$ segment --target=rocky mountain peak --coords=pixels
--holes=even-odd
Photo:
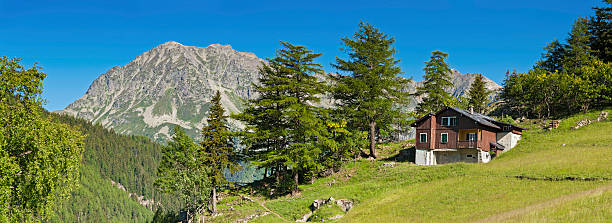
[[[213,94],[218,90],[222,93],[222,103],[228,113],[236,113],[242,110],[244,100],[256,97],[251,85],[259,79],[258,67],[262,61],[251,53],[239,52],[226,45],[214,44],[208,47],[185,46],[172,40],[143,53],[125,65],[114,67],[98,77],[91,85],[85,95],[65,108],[63,112],[87,119],[123,134],[132,134],[148,136],[159,141],[168,140],[174,125],[182,126],[192,136],[196,136],[205,123],[209,106],[208,103]],[[232,125],[239,126],[238,122]]]

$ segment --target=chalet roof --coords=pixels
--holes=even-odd
[[[414,127],[418,123],[419,123],[424,120],[433,115],[437,115],[442,112],[448,109],[451,109],[473,120],[482,125],[490,127],[497,129],[501,129],[500,125],[506,125],[511,126],[520,130],[523,130],[524,128],[507,123],[498,121],[491,117],[481,114],[467,111],[463,109],[458,108],[449,106],[444,109],[441,110],[434,114],[429,113],[431,114],[426,115],[415,121],[412,125]]]

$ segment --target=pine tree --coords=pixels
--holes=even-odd
[[[558,40],[553,40],[544,48],[545,52],[541,55],[541,60],[537,61],[534,68],[538,68],[543,69],[549,72],[555,72],[563,70],[563,62],[567,50],[565,45],[561,44]]]
[[[327,129],[321,118],[322,114],[321,109],[312,105],[320,101],[319,95],[324,92],[324,83],[318,80],[313,74],[322,72],[319,65],[313,60],[321,55],[305,48],[304,46],[296,46],[286,42],[281,42],[284,48],[277,50],[275,57],[262,64],[260,71],[261,75],[260,84],[255,86],[257,91],[261,94],[260,98],[250,101],[247,109],[241,114],[235,117],[246,122],[248,127],[243,133],[251,159],[258,166],[272,169],[279,184],[282,171],[291,170],[294,186],[290,189],[294,195],[298,192],[299,176],[321,168],[319,161],[323,141],[327,138]]]
[[[337,58],[334,67],[351,75],[345,75],[331,76],[337,81],[337,86],[334,90],[333,94],[338,104],[344,111],[352,128],[369,131],[370,151],[370,156],[376,159],[376,139],[380,129],[389,129],[393,119],[397,119],[399,115],[397,104],[405,104],[409,95],[401,90],[411,80],[399,77],[402,72],[398,65],[399,61],[394,58],[395,50],[392,46],[395,40],[368,23],[360,22],[358,31],[353,35],[353,39],[346,37],[342,39],[344,46],[343,50],[348,54],[348,60]]]
[[[233,173],[240,169],[234,147],[231,141],[230,134],[227,125],[227,116],[224,114],[225,110],[221,104],[221,95],[218,90],[210,102],[211,106],[209,110],[207,121],[207,126],[203,127],[202,132],[202,142],[200,143],[202,148],[200,155],[204,165],[209,166],[209,177],[211,181],[211,192],[210,196],[211,210],[212,214],[217,213],[217,189],[227,182],[223,171],[228,170]]]
[[[201,162],[200,155],[201,149],[185,132],[181,127],[175,126],[174,131],[174,135],[168,145],[162,149],[162,159],[157,171],[158,178],[155,180],[154,185],[163,192],[178,197],[181,202],[179,210],[187,211],[188,215],[188,219],[192,219],[201,213],[206,203],[210,198],[210,180],[208,174],[208,167]]]
[[[608,7],[599,8],[595,8],[595,16],[590,18],[589,26],[588,30],[590,35],[589,45],[594,54],[601,60],[605,62],[612,62],[612,0],[606,0],[603,2],[607,3]]]
[[[490,93],[485,87],[485,83],[481,74],[478,74],[475,79],[472,83],[469,90],[467,94],[468,100],[468,107],[471,107],[475,112],[479,113],[483,113],[485,111]]]
[[[578,18],[574,24],[567,40],[568,43],[566,52],[563,59],[562,64],[563,68],[570,73],[579,74],[580,67],[590,62],[591,58],[591,51],[589,46],[588,21],[584,18]]]
[[[454,99],[446,90],[454,86],[450,78],[450,73],[451,71],[445,61],[449,54],[439,51],[434,51],[429,61],[426,63],[423,86],[417,88],[416,96],[423,96],[423,101],[417,106],[417,112],[419,115],[423,115],[436,112],[447,106],[453,106]]]

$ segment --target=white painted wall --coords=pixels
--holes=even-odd
[[[436,158],[432,150],[428,150],[416,149],[415,156],[415,164],[420,165],[436,165]]]
[[[490,152],[480,150],[478,151],[480,154],[480,158],[482,163],[489,163],[487,162],[491,161],[491,157],[489,153]]]
[[[496,134],[497,142],[506,148],[507,149],[503,151],[506,152],[510,150],[516,146],[518,142],[521,138],[521,135],[510,132],[500,132]]]

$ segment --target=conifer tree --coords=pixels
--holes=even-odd
[[[567,40],[568,43],[566,52],[563,59],[562,64],[563,68],[569,72],[575,74],[579,74],[580,67],[590,62],[591,58],[591,52],[589,44],[588,21],[584,18],[578,18],[574,24]]]
[[[217,213],[217,189],[224,184],[228,182],[227,181],[224,175],[224,171],[228,170],[233,173],[240,169],[235,151],[230,137],[230,133],[227,126],[227,116],[224,114],[225,110],[221,104],[221,96],[218,90],[212,99],[207,120],[207,126],[203,127],[202,132],[202,142],[200,143],[202,148],[200,154],[203,164],[209,167],[209,176],[211,183],[211,191],[210,198],[211,210],[212,214]]]
[[[268,59],[268,63],[262,63],[260,70],[261,75],[260,84],[255,86],[261,96],[257,99],[250,101],[248,108],[241,114],[235,117],[247,123],[247,129],[243,133],[251,159],[257,166],[273,169],[278,183],[281,172],[290,169],[293,180],[292,194],[298,193],[299,175],[322,168],[319,162],[323,142],[326,138],[327,128],[321,118],[321,109],[312,105],[320,101],[319,95],[324,92],[324,83],[319,81],[313,74],[322,72],[319,65],[313,60],[321,55],[305,48],[304,46],[296,46],[286,42],[281,42],[284,48],[277,50],[275,58]]]
[[[475,112],[480,113],[484,113],[487,105],[488,99],[490,92],[485,87],[485,83],[481,74],[478,74],[475,79],[472,83],[469,90],[467,94],[468,100],[468,107],[471,107]]]
[[[399,77],[402,72],[394,56],[396,52],[392,45],[396,40],[368,23],[360,22],[358,31],[353,35],[353,39],[346,37],[342,39],[344,46],[343,51],[347,53],[348,59],[342,59],[337,57],[335,67],[341,71],[348,72],[349,75],[330,76],[337,81],[337,86],[334,90],[333,94],[339,106],[344,110],[352,128],[369,131],[369,142],[370,156],[376,159],[376,140],[380,129],[389,129],[393,119],[397,119],[399,115],[397,104],[406,104],[409,95],[401,90],[411,80]]]
[[[419,115],[423,115],[436,112],[447,106],[452,106],[454,102],[454,99],[446,90],[454,86],[450,78],[450,73],[451,71],[445,61],[449,54],[439,51],[434,51],[429,61],[426,63],[423,86],[417,88],[416,96],[423,96],[423,101],[417,106],[417,112]]]
[[[547,44],[548,45],[544,48],[545,52],[542,56],[541,60],[537,61],[534,68],[538,68],[543,69],[549,72],[555,72],[563,70],[563,62],[567,50],[565,45],[562,44],[556,39]]]
[[[589,45],[594,55],[604,62],[612,62],[612,0],[604,0],[608,7],[595,8],[595,16],[590,18],[589,25],[589,30],[590,38]]]

